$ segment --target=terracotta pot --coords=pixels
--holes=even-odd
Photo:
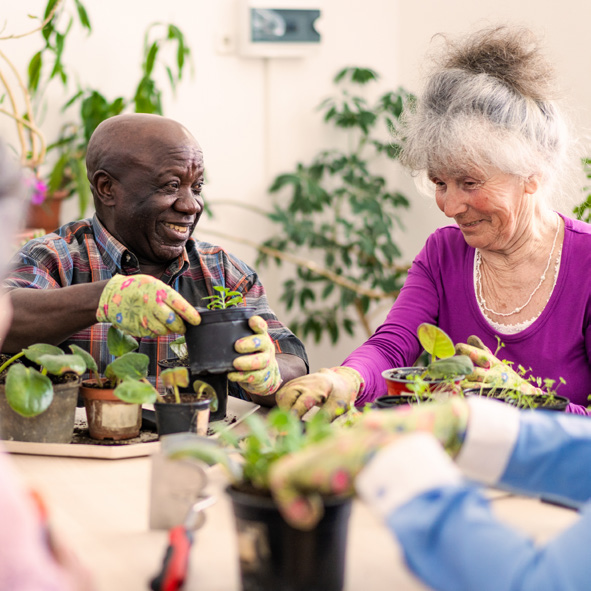
[[[341,591],[344,585],[345,563],[348,528],[352,498],[334,498],[324,499],[324,514],[317,526],[309,531],[298,530],[287,524],[279,512],[272,497],[247,492],[230,487],[226,490],[231,497],[237,530],[242,591]]]
[[[46,443],[70,443],[72,439],[75,423],[76,404],[81,381],[77,377],[68,382],[54,385],[54,398],[48,409],[35,417],[23,417],[12,409],[6,400],[4,383],[0,387],[0,438],[6,440]]]
[[[234,348],[235,340],[254,334],[248,324],[248,319],[255,313],[253,308],[239,306],[217,310],[200,310],[201,320],[200,324],[196,326],[188,324],[185,336],[189,358],[189,366],[192,374],[199,374],[210,373],[215,374],[226,373],[234,370],[233,361],[239,355]]]
[[[40,228],[44,229],[46,233],[52,232],[61,226],[60,221],[61,206],[63,199],[69,195],[66,191],[58,191],[47,197],[41,204],[29,204],[26,221],[26,227],[35,229]]]
[[[142,417],[140,404],[133,404],[122,401],[113,393],[114,389],[93,387],[91,385],[96,383],[96,379],[83,381],[80,390],[81,394],[84,400],[90,437],[99,440],[107,439],[120,440],[133,438],[138,436],[140,432]],[[103,383],[107,381],[103,379]]]
[[[425,371],[425,367],[403,367],[401,368],[395,368],[384,371],[382,374],[386,382],[388,395],[399,395],[403,393],[414,393],[408,386],[412,383],[412,376],[419,376]],[[442,390],[446,383],[450,383],[449,379],[433,379],[425,377],[424,381],[429,383],[429,391],[434,392],[437,390]],[[456,376],[451,383],[458,386],[465,376]]]

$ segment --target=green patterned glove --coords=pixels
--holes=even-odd
[[[137,337],[164,335],[171,333],[184,334],[186,328],[182,319],[196,326],[201,320],[198,311],[175,291],[161,281],[149,275],[137,274],[128,276],[116,275],[109,281],[102,292],[97,313],[97,322],[109,322],[124,331]]]
[[[275,346],[268,333],[267,323],[259,316],[252,316],[249,320],[249,326],[256,334],[235,341],[235,351],[246,354],[235,359],[233,365],[237,371],[228,373],[228,380],[239,384],[248,392],[262,396],[273,395],[281,385],[281,377],[275,354]]]
[[[286,383],[277,393],[277,403],[280,408],[290,410],[300,418],[308,412],[313,406],[320,406],[331,420],[346,411],[351,403],[355,401],[363,383],[363,378],[355,369],[343,366],[321,369],[317,372],[297,378]]]
[[[475,366],[473,372],[466,377],[462,384],[462,388],[473,388],[476,382],[482,383],[499,388],[517,389],[526,394],[540,394],[541,390],[522,377],[508,365],[497,358],[482,342],[477,336],[472,335],[467,339],[467,343],[458,343],[455,348],[457,354],[469,356]]]
[[[323,514],[322,496],[333,495],[352,495],[354,491],[354,479],[378,450],[407,433],[419,431],[430,433],[439,441],[450,455],[456,456],[463,442],[468,424],[469,408],[467,402],[461,398],[453,398],[444,403],[427,403],[396,409],[367,412],[360,421],[351,427],[340,427],[328,438],[299,452],[284,457],[273,465],[270,472],[270,488],[282,514],[288,523],[300,529],[312,529]]]

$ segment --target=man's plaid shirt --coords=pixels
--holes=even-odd
[[[112,278],[115,274],[131,275],[141,273],[136,256],[110,234],[95,215],[92,219],[81,220],[64,225],[55,232],[30,241],[16,254],[4,284],[9,289],[20,287],[39,289],[53,289]],[[195,307],[207,307],[203,298],[214,294],[213,286],[222,286],[242,293],[246,305],[255,309],[255,313],[267,321],[270,335],[275,343],[277,352],[297,355],[309,364],[303,344],[292,332],[279,321],[269,306],[264,288],[253,269],[220,247],[190,238],[182,256],[172,262],[160,279],[171,286]],[[94,357],[101,373],[112,358],[107,350],[106,338],[109,324],[98,323],[74,335],[59,346],[69,353],[68,345],[74,343],[86,350]],[[175,356],[169,344],[181,335],[173,334],[167,336],[138,339],[140,346],[138,351],[150,356],[149,376],[157,376],[157,361]]]

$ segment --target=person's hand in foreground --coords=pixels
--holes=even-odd
[[[281,385],[281,376],[275,353],[275,346],[268,332],[267,324],[261,316],[252,316],[249,320],[249,325],[255,334],[237,340],[235,344],[236,351],[243,354],[235,359],[233,363],[236,371],[228,373],[228,380],[240,384],[247,392],[263,396],[269,396],[275,393]]]
[[[276,399],[279,407],[293,412],[300,418],[308,412],[313,406],[319,406],[331,420],[346,411],[356,398],[363,382],[361,375],[354,369],[343,366],[321,369],[317,372],[297,378],[288,382],[277,392]]]
[[[408,433],[425,432],[432,434],[453,458],[459,451],[464,439],[468,421],[469,410],[467,402],[461,398],[453,398],[444,403],[427,403],[394,410],[372,411],[366,414],[352,427],[339,427],[328,438],[301,451],[285,457],[272,466],[270,473],[270,488],[282,514],[288,523],[300,529],[312,529],[323,513],[322,496],[353,494],[355,478],[377,451]]]
[[[97,313],[97,321],[111,323],[122,330],[136,337],[160,336],[172,333],[184,334],[186,329],[183,320],[194,325],[200,324],[200,316],[196,309],[172,288],[154,277],[142,273],[128,276],[116,275],[109,281],[102,292]]]
[[[466,377],[462,384],[464,388],[475,387],[474,382],[486,384],[498,388],[518,389],[527,394],[539,394],[541,390],[522,377],[508,365],[497,358],[483,343],[477,336],[473,335],[467,338],[467,343],[458,343],[455,348],[457,354],[466,355],[471,359],[474,365],[474,371]]]

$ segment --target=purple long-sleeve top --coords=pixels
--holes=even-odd
[[[504,345],[497,356],[531,370],[531,376],[556,380],[563,378],[567,383],[560,386],[557,393],[569,398],[571,402],[567,411],[586,415],[587,398],[591,392],[591,225],[564,217],[565,233],[559,273],[552,295],[540,316],[526,329],[516,334],[505,334],[495,331],[483,316],[476,299],[473,276],[475,249],[467,245],[458,226],[449,226],[438,229],[431,235],[411,266],[406,282],[385,321],[367,341],[346,358],[343,364],[359,371],[365,380],[365,385],[356,402],[359,407],[386,393],[386,384],[381,374],[386,369],[413,365],[422,351],[417,335],[417,327],[424,322],[436,324],[448,334],[454,343],[466,342],[469,335],[477,335],[494,353],[498,348],[497,336]]]

